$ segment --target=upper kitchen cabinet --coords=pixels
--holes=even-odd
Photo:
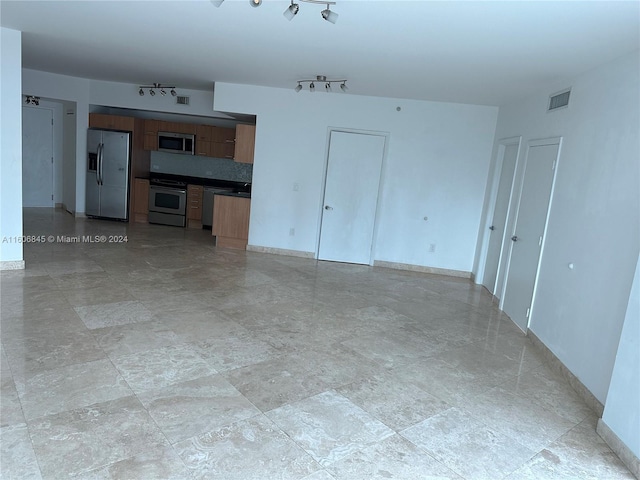
[[[155,120],[144,120],[144,149],[157,151],[158,147],[158,131],[159,121]]]
[[[135,120],[131,117],[94,113],[89,113],[89,127],[92,128],[108,129],[109,130],[134,131]]]
[[[211,126],[211,152],[210,156],[218,158],[224,158],[233,159],[235,152],[235,129],[229,128]]]
[[[195,124],[176,122],[158,121],[158,131],[163,132],[175,133],[192,134],[196,135],[196,126]]]
[[[211,156],[212,131],[212,127],[208,125],[196,125],[196,131],[195,154],[203,156]]]
[[[241,163],[249,163],[253,164],[254,160],[255,136],[255,125],[238,124],[236,127],[235,134],[236,138],[234,160]]]

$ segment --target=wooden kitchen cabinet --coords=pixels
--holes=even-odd
[[[234,158],[236,162],[253,164],[254,160],[255,138],[255,125],[238,124],[235,131],[236,135]]]
[[[200,185],[188,185],[187,190],[187,228],[202,228],[202,214],[203,194],[204,188]]]
[[[212,233],[216,238],[216,245],[225,248],[246,249],[248,242],[250,207],[251,200],[248,198],[218,195],[214,195],[214,201],[213,224]]]
[[[159,122],[156,120],[144,120],[144,149],[151,151],[157,151],[158,147],[158,143],[157,139],[158,135],[158,126]]]
[[[134,222],[139,223],[148,223],[149,189],[149,179],[136,178],[134,181],[133,197],[134,207]]]
[[[210,157],[233,159],[235,154],[235,128],[230,128],[211,126],[211,144]]]
[[[175,133],[192,134],[196,135],[196,126],[195,124],[176,122],[158,121],[158,131],[163,132]]]
[[[135,119],[131,117],[103,114],[93,113],[89,113],[89,128],[99,128],[103,129],[127,131],[131,132],[134,131]]]
[[[203,156],[211,156],[212,127],[208,125],[197,125],[196,127],[195,154]]]

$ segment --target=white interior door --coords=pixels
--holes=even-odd
[[[559,143],[530,145],[527,156],[522,190],[519,203],[514,231],[511,240],[512,245],[506,280],[503,304],[502,308],[523,331],[527,329],[531,311],[541,252],[543,243],[559,148]]]
[[[45,108],[23,107],[22,116],[22,175],[23,207],[54,207],[54,202],[53,194],[54,190],[53,137],[53,111]]]
[[[519,144],[505,145],[503,154],[500,177],[493,216],[490,228],[491,229],[484,274],[483,283],[490,292],[499,297],[499,291],[496,287],[496,283],[501,254],[505,240],[506,225],[510,201],[513,189],[513,184]]]
[[[318,259],[361,264],[370,264],[371,260],[381,169],[384,154],[385,136],[376,135],[331,131],[330,138],[327,172],[319,247]]]

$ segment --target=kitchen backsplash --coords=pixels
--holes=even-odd
[[[215,179],[242,182],[252,182],[252,164],[240,163],[233,160],[199,156],[186,155],[163,152],[151,151],[151,173],[161,173]]]

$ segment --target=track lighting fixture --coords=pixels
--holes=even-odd
[[[38,106],[40,102],[40,97],[37,96],[27,95],[25,97],[25,104],[30,105]]]
[[[149,90],[149,96],[155,96],[157,89],[162,97],[167,95],[167,90],[170,89],[169,92],[172,97],[178,96],[174,86],[164,86],[158,83],[154,83],[151,85],[145,85],[139,86],[139,90],[138,92],[140,96],[145,96],[145,89]]]
[[[283,15],[290,21],[295,17],[299,10],[299,4],[295,3],[291,0],[291,5],[284,11]]]
[[[326,93],[330,93],[333,92],[332,85],[334,83],[340,83],[340,89],[345,93],[348,89],[346,83],[347,79],[329,79],[323,75],[317,75],[315,79],[302,79],[297,81],[297,85],[294,89],[296,93],[302,91],[303,83],[309,83],[309,89],[311,92],[315,92],[315,83],[324,84]]]
[[[338,14],[330,10],[329,5],[331,4],[327,4],[327,8],[321,12],[321,15],[323,19],[333,24],[335,24],[338,18]]]
[[[330,10],[330,6],[336,5],[336,1],[318,0],[297,0],[301,2],[317,4],[322,5],[326,5],[326,9],[321,11],[321,15],[323,19],[333,24],[335,24],[338,18],[338,14]],[[291,0],[291,4],[282,14],[290,21],[299,13],[299,4]],[[253,7],[258,7],[262,4],[262,0],[249,0],[250,5]],[[225,0],[209,0],[216,7],[220,7]]]

